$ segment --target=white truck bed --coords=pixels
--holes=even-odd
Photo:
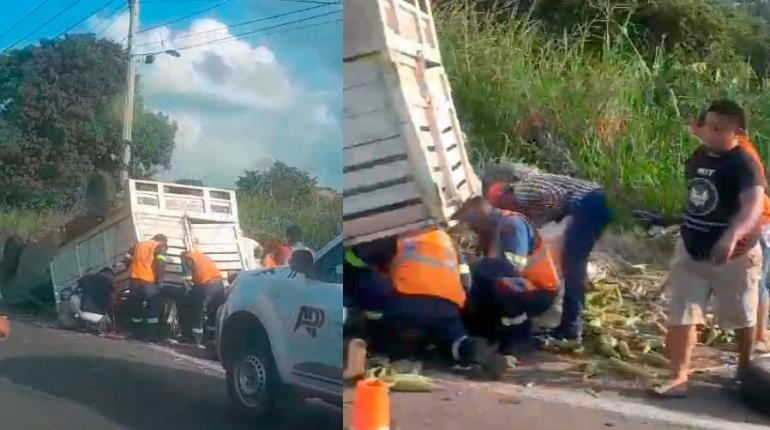
[[[103,222],[76,238],[61,246],[54,256],[50,270],[57,305],[62,299],[62,292],[74,287],[81,276],[110,267],[121,261],[134,244],[160,233],[168,237],[168,261],[165,282],[170,284],[181,283],[181,262],[179,256],[182,251],[196,247],[214,260],[226,280],[229,272],[242,270],[253,256],[242,255],[240,242],[241,233],[238,221],[235,195],[232,191],[131,180],[129,187],[129,202]],[[118,288],[126,287],[128,276],[127,269],[116,271]]]
[[[344,188],[343,215],[345,244],[350,245],[396,234],[435,223],[445,223],[466,199],[480,192],[480,186],[469,161],[451,97],[450,86],[440,60],[433,21],[427,0],[412,1],[402,0],[346,0],[344,4],[345,21],[344,52]]]

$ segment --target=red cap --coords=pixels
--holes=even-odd
[[[487,192],[487,199],[489,203],[493,206],[495,206],[499,203],[503,196],[505,192],[506,184],[498,182],[491,185]]]

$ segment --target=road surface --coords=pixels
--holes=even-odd
[[[4,430],[141,430],[168,429],[203,430],[226,429],[231,430],[250,429],[279,430],[300,428],[325,430],[341,429],[342,415],[340,410],[311,402],[289,417],[277,418],[257,425],[243,420],[229,407],[223,373],[218,363],[190,358],[166,348],[132,341],[102,339],[92,335],[61,330],[26,318],[22,321],[12,318],[12,336],[8,341],[0,343],[0,428]]]

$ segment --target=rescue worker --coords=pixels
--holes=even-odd
[[[129,288],[131,292],[133,305],[132,318],[135,334],[140,338],[158,342],[160,335],[159,321],[161,308],[160,297],[160,290],[162,289],[165,272],[167,247],[167,236],[158,233],[149,240],[137,243],[130,251],[127,257],[129,270]]]
[[[605,190],[598,184],[566,176],[535,172],[528,172],[511,184],[494,183],[487,191],[488,200],[494,207],[517,212],[527,217],[536,229],[551,221],[559,221],[568,216],[573,217],[565,233],[564,250],[561,265],[564,282],[563,310],[561,323],[552,333],[554,337],[580,342],[582,337],[582,323],[581,316],[584,305],[588,260],[592,250],[612,218],[612,213],[608,205]]]
[[[211,339],[215,330],[216,314],[219,307],[224,301],[225,289],[221,273],[211,258],[198,250],[182,252],[180,256],[182,261],[183,271],[183,278],[190,287],[188,292],[189,314],[190,327],[184,327],[183,334],[188,340],[192,340],[197,346],[202,346],[204,339]]]
[[[0,316],[0,341],[6,340],[10,337],[11,331],[10,325],[9,321],[6,316]]]
[[[465,315],[467,324],[472,334],[482,336],[498,343],[502,352],[513,353],[523,346],[532,346],[533,337],[531,319],[542,314],[550,308],[556,297],[560,284],[558,273],[547,248],[528,219],[521,214],[494,208],[482,196],[469,200],[455,217],[466,223],[478,235],[481,260],[472,267],[473,279]]]
[[[355,280],[345,269],[346,283],[352,282],[353,292],[346,295],[360,306],[364,306],[369,312],[370,320],[372,312],[381,315],[376,323],[377,329],[371,331],[373,348],[394,351],[394,343],[401,343],[403,333],[408,330],[414,330],[435,343],[458,363],[482,371],[484,375],[493,379],[500,379],[506,367],[506,362],[485,339],[469,337],[461,319],[461,309],[465,306],[466,294],[461,275],[464,265],[447,233],[438,227],[411,232],[397,238],[384,239],[357,247],[346,253],[347,264],[356,268],[356,274],[369,274]]]

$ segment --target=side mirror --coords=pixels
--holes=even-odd
[[[293,252],[289,263],[291,270],[300,273],[307,275],[310,273],[313,268],[314,259],[312,253],[306,250],[298,250]]]

